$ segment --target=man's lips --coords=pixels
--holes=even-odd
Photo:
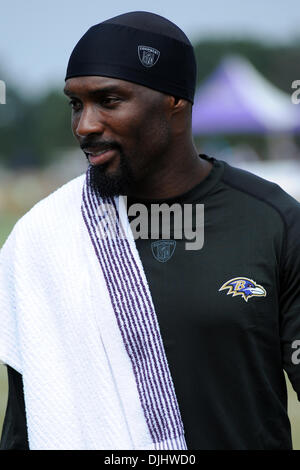
[[[85,151],[85,153],[90,163],[93,165],[103,164],[107,162],[111,159],[112,159],[116,150],[111,148],[108,148],[108,149],[92,151]]]

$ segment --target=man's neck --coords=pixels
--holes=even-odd
[[[185,152],[172,160],[172,165],[166,166],[156,173],[150,178],[146,178],[133,188],[127,196],[143,199],[168,199],[183,194],[191,189],[206,178],[210,172],[212,167],[212,163],[199,157],[199,156],[194,146],[191,153]]]

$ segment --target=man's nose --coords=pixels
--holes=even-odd
[[[104,124],[100,113],[95,110],[91,107],[85,107],[82,112],[80,116],[79,120],[75,128],[75,132],[76,136],[80,137],[84,137],[89,134],[94,133],[103,133],[104,128]]]

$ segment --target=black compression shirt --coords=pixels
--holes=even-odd
[[[6,413],[4,421],[0,446],[0,450],[28,450],[29,448],[27,432],[25,407],[23,391],[22,375],[7,365],[9,394]]]
[[[184,195],[164,201],[147,201],[128,199],[128,207],[137,202],[150,206],[154,203],[204,204],[205,231],[203,248],[199,250],[186,250],[186,239],[161,240],[137,239],[136,243],[151,291],[184,425],[188,449],[288,449],[292,448],[290,426],[287,411],[287,396],[283,369],[284,367],[300,400],[300,366],[294,345],[300,338],[300,205],[277,186],[246,172],[233,168],[225,163],[211,159],[214,167],[206,179]],[[10,430],[23,428],[24,447],[27,436],[20,404],[12,396],[21,393],[21,382],[12,384],[3,434],[5,442],[2,446],[12,447],[14,435]]]

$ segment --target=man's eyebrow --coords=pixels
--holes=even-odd
[[[73,93],[69,90],[65,88],[64,87],[63,92],[64,94],[68,96],[71,96]]]
[[[118,92],[122,92],[121,88],[120,87],[115,85],[110,85],[112,86],[108,86],[93,90],[87,91],[87,95],[91,97],[102,95],[107,93]],[[76,96],[76,93],[66,88],[62,91],[68,96]]]

